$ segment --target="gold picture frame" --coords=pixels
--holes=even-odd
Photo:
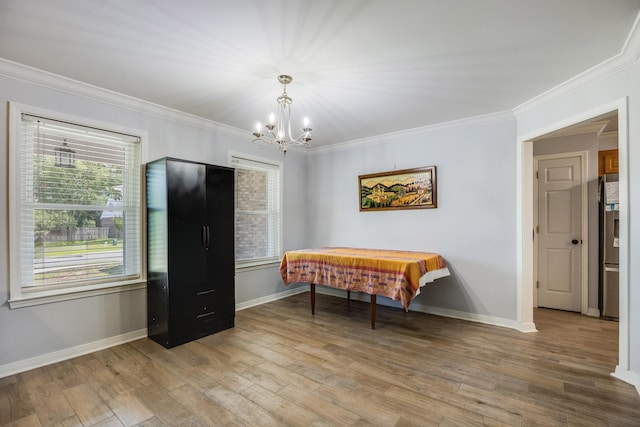
[[[363,175],[358,176],[359,200],[359,211],[399,210],[404,209],[428,209],[437,207],[437,187],[436,166],[423,167]]]

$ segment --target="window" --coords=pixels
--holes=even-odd
[[[12,105],[11,154],[10,261],[10,302],[12,307],[66,298],[70,295],[130,284],[141,280],[141,255],[140,170],[141,158],[140,137],[55,119],[50,115],[36,114]]]
[[[250,266],[271,263],[280,259],[281,251],[281,235],[282,225],[281,202],[282,182],[281,175],[282,163],[238,154],[230,154],[230,165],[236,169],[235,182],[235,254],[237,266]]]

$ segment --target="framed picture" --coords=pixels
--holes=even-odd
[[[436,166],[428,166],[419,168],[400,170],[358,176],[360,211],[368,211],[437,208]]]

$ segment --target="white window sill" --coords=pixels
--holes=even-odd
[[[279,267],[280,263],[280,260],[271,260],[267,261],[248,263],[237,263],[235,268],[236,272],[243,272],[255,270],[271,268],[275,267]]]
[[[18,298],[8,300],[10,309],[26,307],[69,300],[96,296],[142,289],[146,289],[146,282],[138,280],[130,282],[123,282],[108,284],[93,285],[64,289],[60,289],[44,291],[25,292]]]

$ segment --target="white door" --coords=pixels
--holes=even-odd
[[[581,236],[582,202],[582,169],[580,156],[565,157],[541,160],[538,163],[538,222],[539,226],[538,259],[538,306],[580,312],[581,302],[582,240]]]

